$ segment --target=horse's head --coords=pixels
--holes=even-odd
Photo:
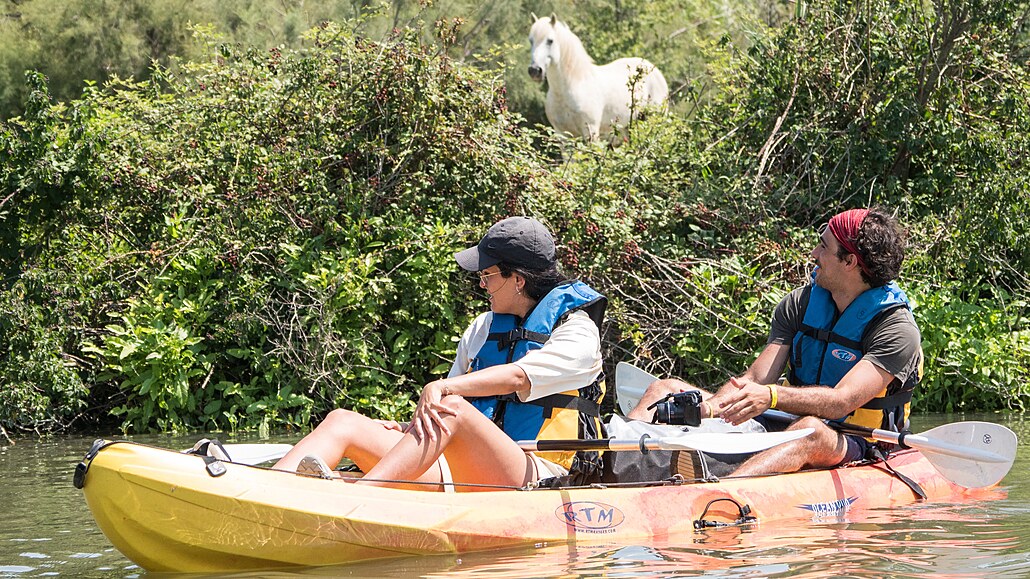
[[[531,28],[529,36],[531,59],[528,69],[528,73],[533,80],[544,81],[548,67],[559,62],[560,58],[559,27],[563,25],[558,21],[556,16],[552,14],[551,16],[536,19]]]

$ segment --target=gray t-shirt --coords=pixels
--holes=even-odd
[[[896,382],[904,383],[912,373],[920,371],[922,357],[920,332],[909,308],[899,308],[876,320],[866,330],[861,341],[864,354],[862,359],[869,361],[894,376]],[[801,327],[804,311],[807,306],[811,293],[811,286],[809,285],[794,290],[782,299],[774,310],[769,337],[766,344],[792,344],[794,337]]]

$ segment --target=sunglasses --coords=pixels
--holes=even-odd
[[[480,282],[485,284],[487,281],[487,279],[493,276],[498,275],[502,272],[499,271],[486,274],[479,272],[477,273]]]

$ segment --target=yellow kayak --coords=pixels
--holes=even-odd
[[[915,492],[881,463],[774,476],[684,484],[445,493],[379,488],[339,479],[328,480],[312,476],[234,463],[128,442],[116,442],[92,449],[75,477],[99,526],[115,547],[145,570],[159,572],[218,572],[328,565],[399,556],[461,553],[524,545],[595,541],[615,542],[680,534],[688,536],[698,527],[790,520],[803,524],[866,509],[904,505],[917,501]],[[944,479],[919,451],[905,450],[890,457],[890,466],[919,485],[931,501],[999,497],[998,490],[962,488]]]

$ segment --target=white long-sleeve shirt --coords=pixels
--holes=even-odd
[[[529,351],[526,355],[514,363],[524,371],[531,385],[528,395],[519,399],[524,402],[566,391],[578,389],[589,385],[600,375],[602,368],[599,331],[597,327],[585,312],[577,311],[569,315],[565,322],[556,328],[541,348]],[[459,342],[456,357],[448,376],[453,377],[467,373],[473,359],[486,342],[493,316],[493,312],[485,312],[476,318],[464,333]]]

